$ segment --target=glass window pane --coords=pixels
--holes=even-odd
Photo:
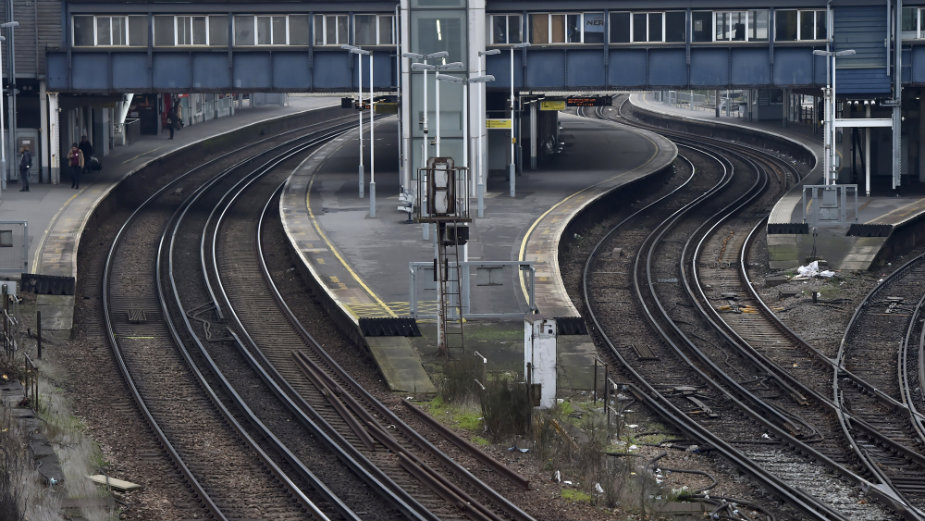
[[[111,45],[110,30],[110,18],[102,16],[96,18],[96,45],[105,46]]]
[[[713,40],[713,30],[712,11],[696,11],[692,13],[692,42],[709,42]]]
[[[647,17],[645,13],[633,13],[633,42],[644,42],[648,41],[647,36]]]
[[[308,15],[289,15],[289,44],[303,46],[309,44],[309,36]]]
[[[228,46],[228,20],[227,16],[216,15],[218,16],[209,16],[209,44],[213,46]]]
[[[499,16],[495,15],[491,17],[491,29],[490,31],[492,43],[499,44],[503,44],[507,43],[507,16]]]
[[[112,17],[112,44],[122,46],[126,45],[126,18],[122,16]]]
[[[923,32],[925,32],[925,9],[919,9],[919,29],[918,38],[922,38]]]
[[[917,9],[912,7],[903,7],[902,12],[902,36],[904,39],[915,38],[917,19]]]
[[[355,44],[358,45],[372,45],[377,43],[376,38],[376,15],[356,15],[354,18]]]
[[[175,46],[174,27],[174,16],[154,16],[154,46]]]
[[[330,44],[344,44],[348,43],[349,27],[349,20],[347,15],[337,15],[336,20],[337,34],[336,39],[332,42],[327,42]]]
[[[315,15],[313,19],[313,23],[314,45],[323,45],[325,33],[324,28],[324,17],[320,15]]]
[[[395,42],[393,35],[394,16],[389,15],[380,15],[378,18],[378,44],[385,45],[394,44]]]
[[[732,40],[737,41],[746,41],[746,15],[742,12],[731,12],[733,13],[728,13],[729,17],[728,19],[730,24],[728,28],[731,32]]]
[[[148,42],[148,28],[147,17],[143,16],[129,16],[129,45],[134,46],[147,46]]]
[[[825,40],[828,38],[827,33],[826,11],[820,10],[815,12],[816,24],[816,28],[815,39],[820,40]]]
[[[94,39],[94,22],[92,16],[75,16],[72,18],[73,28],[73,42],[75,46],[92,46],[95,44]]]
[[[717,12],[715,16],[716,25],[715,36],[715,41],[727,40],[731,39],[731,33],[730,22],[728,18],[729,13],[721,12]]]
[[[800,40],[811,40],[815,39],[814,36],[815,21],[814,16],[814,11],[800,11]]]
[[[255,45],[254,25],[254,16],[234,16],[234,46]]]
[[[546,14],[530,14],[531,24],[531,32],[530,30],[531,43],[542,44],[549,43],[549,16]]]
[[[206,17],[199,16],[192,19],[192,30],[193,36],[192,43],[195,45],[206,45]]]
[[[181,16],[175,17],[176,31],[176,45],[191,45],[190,28],[191,26],[189,17]]]
[[[271,17],[265,16],[257,16],[256,19],[257,37],[256,39],[257,45],[268,45],[272,43],[271,34]]]
[[[515,43],[521,43],[523,40],[523,27],[522,20],[520,15],[508,15],[508,43],[514,44]]]
[[[750,29],[749,40],[765,41],[768,40],[769,30],[769,10],[757,10],[749,12],[749,25]]]
[[[797,38],[797,11],[793,10],[777,10],[775,13],[775,41],[795,41]]]
[[[566,16],[554,14],[550,16],[550,43],[561,43],[565,42]]]
[[[582,15],[574,14],[570,14],[565,16],[566,30],[566,36],[565,41],[571,43],[581,43],[581,32],[582,26],[580,20]]]
[[[272,19],[272,45],[284,45],[287,43],[286,36],[287,32],[286,25],[286,16],[274,16]]]
[[[584,16],[584,43],[604,43],[604,13],[586,13]]]
[[[685,42],[685,13],[682,11],[673,11],[665,13],[665,42]]]
[[[610,14],[610,41],[614,43],[625,43],[630,42],[630,13],[626,12],[618,12]]]
[[[659,42],[663,41],[662,29],[663,23],[663,13],[649,13],[648,18],[648,41],[653,42]]]
[[[337,21],[336,16],[326,16],[325,39],[325,43],[328,45],[333,45],[337,43]]]

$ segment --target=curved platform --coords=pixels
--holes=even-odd
[[[60,287],[37,295],[36,306],[42,314],[43,328],[49,330],[70,330],[73,324],[75,298],[73,291],[77,274],[77,256],[80,238],[95,208],[106,198],[119,182],[158,159],[184,147],[267,120],[318,108],[338,105],[340,100],[332,98],[292,96],[287,107],[271,106],[238,109],[234,116],[216,119],[186,127],[176,132],[174,140],[168,140],[166,132],[160,135],[142,135],[130,144],[114,148],[110,153],[102,158],[103,170],[82,176],[80,190],[71,189],[66,172],[62,174],[62,184],[32,183],[28,192],[20,192],[18,184],[9,184],[0,197],[0,220],[28,221],[29,259],[22,273],[44,276],[55,286],[55,280],[61,281]]]
[[[845,222],[813,220],[813,202],[808,197],[804,204],[803,185],[818,185],[822,183],[822,164],[823,150],[820,135],[813,135],[807,127],[784,127],[778,122],[750,122],[739,118],[717,117],[710,111],[690,110],[657,102],[648,95],[631,95],[631,103],[648,111],[705,125],[716,126],[729,126],[746,131],[760,133],[789,141],[805,148],[818,160],[801,185],[795,187],[777,201],[769,215],[767,241],[770,268],[781,270],[791,270],[816,258],[826,260],[831,268],[843,270],[867,270],[875,268],[891,255],[907,250],[922,238],[912,230],[925,220],[925,196],[919,194],[903,196],[858,195],[856,216],[849,215]]]
[[[281,215],[289,237],[310,272],[358,329],[362,319],[406,317],[411,313],[410,264],[434,262],[433,236],[425,237],[423,225],[409,224],[406,213],[398,211],[397,121],[387,120],[376,123],[376,218],[369,218],[369,199],[359,197],[357,133],[349,132],[310,157],[289,179],[281,201]],[[560,135],[569,145],[552,165],[516,177],[516,197],[510,198],[507,176],[489,177],[484,218],[473,218],[467,251],[468,261],[521,261],[533,264],[536,271],[535,300],[539,313],[547,317],[575,318],[579,315],[562,285],[558,264],[559,239],[570,221],[583,209],[608,192],[669,167],[678,152],[671,142],[659,136],[611,122],[562,115]],[[526,289],[522,280],[481,301],[497,310],[513,311],[518,318],[471,320],[464,326],[466,351],[485,356],[489,370],[523,370],[523,317],[529,313]],[[429,373],[442,371],[442,357],[437,351],[434,321],[419,320],[422,337],[365,335],[364,339],[393,391],[428,393],[434,390]],[[587,334],[559,336],[560,385],[584,389],[592,388],[595,349]],[[417,303],[418,314],[427,315],[426,303]]]

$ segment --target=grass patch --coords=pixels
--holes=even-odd
[[[563,488],[561,491],[561,497],[568,501],[586,503],[591,503],[591,496],[587,493],[577,489],[569,488]]]

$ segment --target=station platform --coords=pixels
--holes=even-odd
[[[369,198],[359,198],[357,133],[347,133],[312,156],[290,177],[281,202],[283,223],[290,238],[305,264],[346,316],[359,325],[360,319],[407,317],[411,306],[410,263],[433,263],[435,250],[433,234],[425,235],[425,225],[410,223],[406,213],[399,211],[397,120],[393,119],[376,123],[376,193],[375,217],[370,217]],[[579,317],[578,312],[566,293],[558,272],[558,245],[566,226],[580,210],[607,192],[662,170],[673,162],[678,150],[663,137],[615,123],[562,114],[560,132],[570,144],[556,162],[515,177],[515,197],[511,197],[507,173],[488,176],[484,216],[478,219],[474,201],[467,255],[469,261],[524,261],[534,265],[537,314],[550,318]],[[431,291],[431,301],[417,308],[421,336],[363,336],[391,389],[411,393],[433,393],[433,375],[442,373],[445,359],[436,346],[436,291]],[[507,286],[491,298],[492,311],[514,313],[517,318],[468,320],[464,327],[465,349],[446,354],[454,358],[481,355],[489,372],[523,371],[524,319],[531,315],[522,281],[497,279],[492,283]],[[587,333],[557,337],[559,388],[593,389],[596,349]]]
[[[340,105],[340,98],[324,97],[290,96],[288,106],[239,106],[233,116],[215,119],[183,128],[175,132],[174,139],[170,140],[166,131],[158,135],[142,135],[129,144],[113,148],[108,155],[102,156],[103,169],[82,176],[79,190],[71,189],[68,174],[62,173],[61,184],[31,183],[29,192],[21,192],[19,183],[10,183],[0,194],[0,221],[26,221],[29,241],[28,261],[22,272],[33,274],[76,278],[78,241],[93,210],[119,182],[158,158],[206,139],[258,122],[317,108]],[[74,295],[42,295],[37,295],[37,309],[42,312],[44,330],[68,330],[72,328],[74,308]]]
[[[784,126],[780,121],[750,121],[737,117],[716,117],[713,110],[697,110],[659,102],[650,94],[632,94],[631,103],[645,110],[710,125],[728,126],[764,133],[802,146],[816,159],[815,164],[799,186],[795,186],[777,202],[770,213],[767,240],[770,268],[780,270],[792,270],[814,259],[825,259],[831,269],[856,271],[875,269],[893,254],[909,249],[908,244],[917,237],[912,228],[925,220],[925,193],[909,193],[902,196],[891,190],[887,193],[873,191],[870,196],[858,193],[856,211],[853,205],[853,197],[848,197],[849,205],[845,220],[820,220],[813,215],[813,201],[807,197],[804,208],[803,185],[823,185],[823,151],[822,134],[805,125]]]

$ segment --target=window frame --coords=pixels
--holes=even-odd
[[[544,12],[528,13],[527,40],[531,45],[601,45],[610,37],[607,31],[602,32],[602,38],[600,42],[587,42],[585,36],[586,15],[600,15],[605,27],[607,18],[605,11],[590,11],[586,12],[565,11],[561,12]],[[545,41],[535,41],[534,20],[538,21],[541,16],[546,16]],[[552,41],[561,34],[561,40]],[[574,31],[570,31],[570,27],[574,28]],[[574,24],[569,22],[576,20]]]
[[[828,25],[827,20],[827,9],[776,9],[774,17],[775,25],[775,42],[821,42],[827,40]],[[781,39],[778,34],[779,16],[785,13],[792,13],[796,15],[795,20],[795,35],[794,39]],[[811,14],[813,18],[810,24],[814,33],[808,39],[803,33],[804,20],[806,16]],[[824,34],[819,34],[821,30]]]
[[[349,44],[350,36],[350,15],[343,13],[319,14],[317,13],[312,15],[312,19],[311,26],[313,31],[312,46],[327,47]],[[328,26],[333,21],[334,38],[336,41],[328,41]],[[341,35],[339,30],[342,24],[346,34]],[[321,26],[319,31],[319,21]]]
[[[116,15],[110,14],[104,15],[76,14],[71,16],[70,31],[70,38],[71,46],[80,48],[95,47],[123,48],[128,47],[147,47],[148,36],[147,31],[147,15]],[[77,34],[78,19],[86,19],[92,28],[91,43],[87,44],[78,43]],[[144,19],[145,30],[141,38],[143,43],[132,44],[134,34],[131,29],[133,19]],[[121,25],[119,43],[113,43],[113,20],[118,20]],[[104,21],[108,28],[108,43],[100,43],[100,25]]]
[[[769,9],[724,9],[711,11],[703,10],[692,10],[689,27],[692,43],[700,44],[709,43],[764,43],[769,41],[771,36],[771,18]],[[712,25],[710,32],[710,39],[694,40],[695,31],[694,24],[702,18],[694,15],[705,13],[711,13],[711,16],[707,17]],[[733,15],[738,15],[739,21],[744,19],[743,38],[737,39],[734,28],[737,24],[732,24]],[[721,38],[716,34],[722,31],[730,36]],[[764,29],[765,36],[757,36],[758,31]],[[765,25],[760,24],[762,14],[764,17]],[[705,35],[706,31],[702,30],[697,33]],[[719,21],[722,15],[722,23]]]
[[[488,24],[486,31],[490,36],[489,40],[492,45],[512,45],[524,42],[523,16],[519,13],[503,13],[499,14],[491,14],[488,18]],[[501,42],[496,40],[496,35],[494,30],[496,19],[505,18],[505,41]],[[511,39],[512,27],[516,27],[516,41]],[[512,20],[516,20],[516,26],[512,26]]]
[[[395,45],[395,27],[393,14],[363,13],[358,13],[353,15],[353,31],[354,45],[371,46],[386,46]],[[357,41],[357,21],[358,17],[373,17],[375,24],[375,43]],[[387,41],[383,41],[383,33],[387,33]],[[386,25],[382,22],[386,19]],[[382,29],[385,25],[385,30]]]

